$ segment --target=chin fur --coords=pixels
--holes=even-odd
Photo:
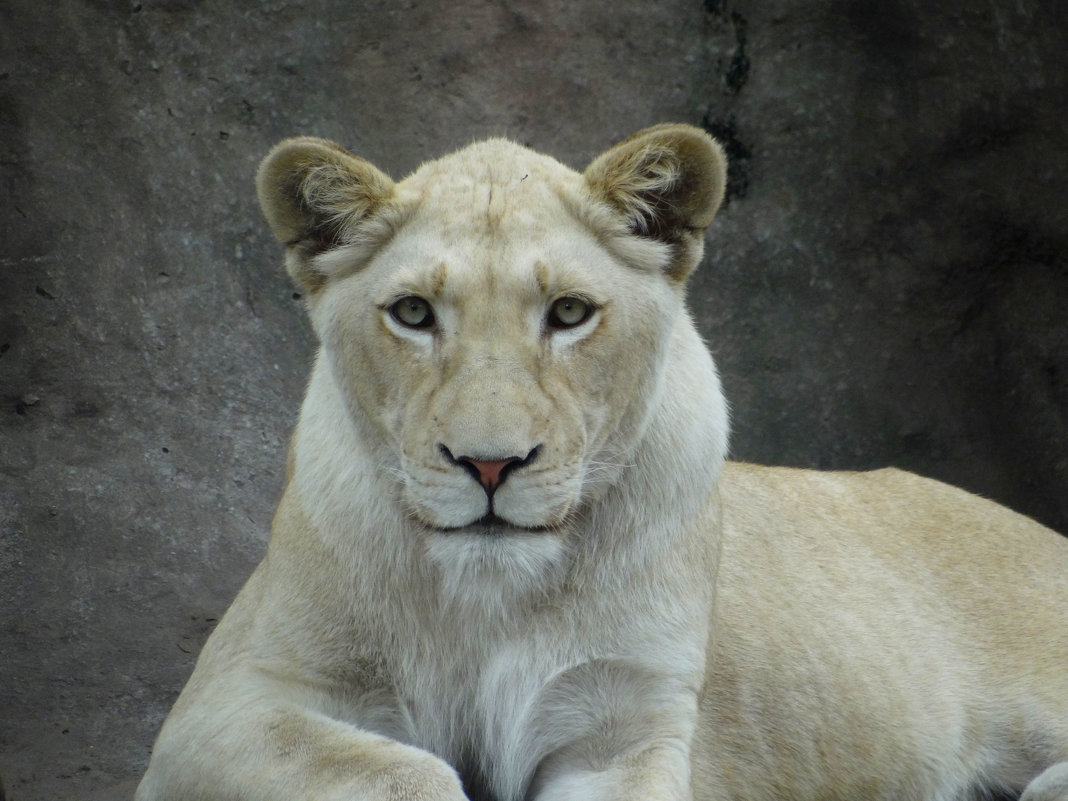
[[[547,593],[559,585],[565,571],[566,557],[565,543],[560,532],[532,532],[498,527],[483,531],[476,526],[462,531],[438,532],[430,535],[426,548],[429,561],[438,571],[441,602],[467,609],[478,607],[489,609],[506,608],[529,597]]]

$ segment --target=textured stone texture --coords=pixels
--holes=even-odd
[[[303,132],[333,138],[399,177],[425,159],[489,133],[509,135],[578,167],[620,137],[659,120],[704,124],[724,140],[734,160],[730,203],[710,231],[707,263],[692,284],[692,307],[721,365],[734,410],[736,458],[844,469],[895,463],[987,494],[1062,530],[1068,529],[1068,290],[1066,184],[1068,7],[1053,0],[971,4],[897,0],[738,2],[723,0],[487,2],[131,2],[6,0],[0,10],[0,773],[10,800],[129,798],[156,731],[189,672],[201,643],[262,552],[281,481],[284,449],[315,344],[254,201],[251,179],[259,157],[278,139]]]

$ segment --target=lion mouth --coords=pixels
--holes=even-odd
[[[466,534],[475,534],[490,537],[503,537],[513,535],[552,533],[557,528],[549,525],[535,526],[524,526],[513,523],[491,512],[480,518],[467,524],[459,526],[436,528],[439,532],[447,535],[459,533]]]

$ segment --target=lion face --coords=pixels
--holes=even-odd
[[[493,187],[477,185],[430,199],[364,267],[327,288],[314,313],[320,335],[360,412],[370,417],[396,454],[406,510],[426,525],[441,529],[498,526],[526,529],[554,528],[565,522],[609,466],[622,460],[640,430],[655,384],[662,350],[679,308],[678,294],[655,272],[630,269],[621,264],[546,191],[535,214],[505,212],[493,223],[477,204]]]
[[[405,514],[431,530],[445,533],[535,535],[560,533],[619,473],[641,438],[661,388],[665,353],[682,312],[683,281],[700,256],[700,234],[722,197],[722,157],[711,139],[679,125],[647,141],[616,146],[581,176],[549,158],[499,139],[481,143],[429,164],[396,185],[370,165],[321,140],[290,140],[267,157],[258,179],[261,201],[277,236],[289,245],[288,269],[308,291],[311,318],[349,413],[367,435],[378,438]]]

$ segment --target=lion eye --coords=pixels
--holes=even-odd
[[[593,306],[588,302],[574,296],[565,296],[554,301],[550,307],[547,321],[550,327],[557,328],[571,328],[579,325],[587,320],[593,311]]]
[[[406,296],[395,302],[389,309],[390,315],[399,323],[410,328],[427,328],[434,324],[434,315],[430,304],[425,300],[416,296]]]

